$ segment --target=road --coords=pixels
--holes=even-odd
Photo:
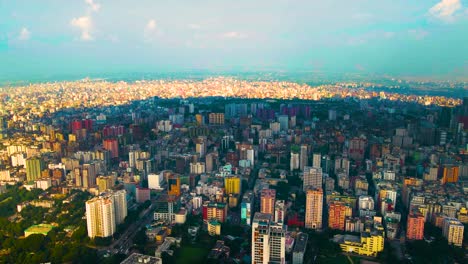
[[[110,245],[106,247],[101,248],[97,249],[101,252],[106,251],[110,251],[113,253],[127,253],[129,248],[133,245],[133,238],[137,232],[139,228],[143,227],[152,222],[153,218],[152,209],[152,205],[139,214],[139,218],[136,222],[132,223],[124,232],[121,236]]]

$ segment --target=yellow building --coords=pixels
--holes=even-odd
[[[114,183],[111,176],[99,176],[96,180],[98,187],[100,192],[103,192],[109,189],[111,189],[114,184]]]
[[[446,217],[443,222],[443,236],[448,240],[448,244],[453,244],[453,245],[461,247],[463,243],[464,233],[464,225],[458,220],[459,219]]]
[[[237,206],[239,201],[239,196],[234,194],[230,194],[228,197],[228,202],[229,208],[233,208]]]
[[[232,176],[227,176],[229,177],[225,177],[224,181],[225,193],[228,194],[240,194],[241,192],[241,181],[240,177]]]
[[[362,232],[360,238],[356,236],[348,235],[335,235],[334,241],[340,244],[340,248],[345,252],[368,256],[375,256],[384,249],[384,233],[381,231],[373,231],[371,232]]]
[[[208,222],[208,232],[210,236],[219,235],[221,235],[221,223],[214,219]]]
[[[458,181],[459,175],[459,168],[458,166],[446,165],[443,170],[442,184],[459,182]]]
[[[457,214],[457,218],[460,222],[465,224],[468,223],[468,209],[464,207],[462,207]]]

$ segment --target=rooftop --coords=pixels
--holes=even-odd
[[[134,264],[138,263],[153,264],[162,264],[162,259],[160,258],[154,257],[152,256],[135,253],[132,253],[128,258],[121,262],[121,264]]]

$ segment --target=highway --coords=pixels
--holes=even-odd
[[[118,253],[122,253],[124,254],[128,253],[128,249],[133,245],[133,238],[137,232],[139,228],[143,227],[152,222],[153,216],[152,209],[153,205],[152,205],[146,209],[142,212],[141,212],[137,221],[133,223],[125,230],[121,236],[110,245],[106,247],[101,248],[97,249],[102,253],[105,251],[109,251],[114,254]]]

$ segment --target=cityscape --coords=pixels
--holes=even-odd
[[[435,0],[428,4],[383,1],[375,6],[359,1],[325,3],[296,1],[238,3],[202,1],[199,5],[191,2],[132,4],[91,0],[75,1],[68,6],[46,0],[49,11],[38,11],[35,3],[20,11],[22,3],[6,3],[0,16],[12,18],[0,27],[0,111],[0,263],[76,263],[167,264],[172,263],[281,264],[468,263],[468,157],[468,84],[466,34],[468,5],[459,0]],[[121,35],[111,32],[108,23],[122,18]],[[64,19],[71,32],[58,34],[63,26],[53,24]],[[348,32],[354,41],[341,44],[342,32]],[[380,10],[391,10],[396,17],[378,16]],[[181,22],[164,13],[179,10]],[[328,62],[307,64],[302,59],[315,60],[324,57]],[[299,30],[315,34],[313,38],[297,36]],[[361,55],[358,63],[355,56],[344,56],[341,51]],[[141,25],[139,40],[132,25]],[[276,26],[278,36],[263,28]],[[356,39],[365,29],[370,29],[363,40]],[[190,40],[177,41],[192,32]],[[24,17],[38,18],[37,25]],[[393,51],[390,55],[369,50]],[[302,50],[309,44],[314,52]],[[292,58],[285,65],[283,56]]]

